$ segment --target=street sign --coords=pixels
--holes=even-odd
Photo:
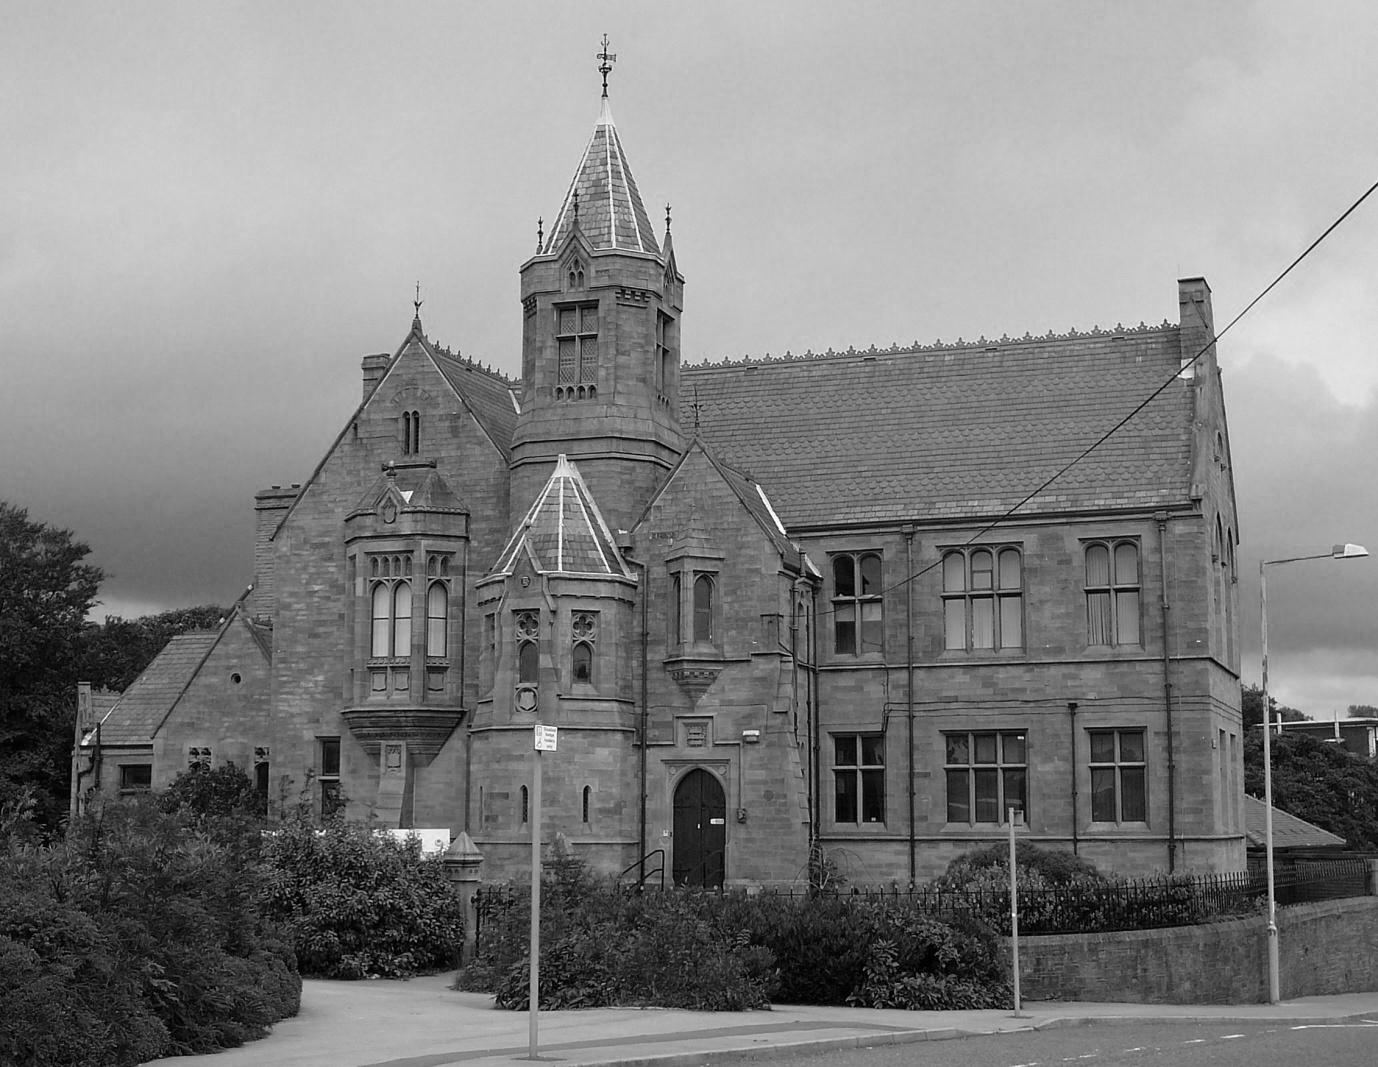
[[[557,751],[557,727],[537,724],[534,727],[534,750],[539,751]]]

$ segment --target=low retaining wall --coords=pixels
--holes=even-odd
[[[1020,937],[1021,991],[1026,999],[1143,1003],[1210,1004],[1267,1002],[1266,917],[1260,916],[1195,926],[1095,934]],[[1288,907],[1278,911],[1281,994],[1283,998],[1378,990],[1378,897],[1361,897]]]

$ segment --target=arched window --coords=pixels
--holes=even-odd
[[[391,590],[387,582],[379,582],[373,587],[372,598],[372,625],[370,654],[375,657],[384,657],[389,654],[391,630]],[[379,562],[375,559],[373,562],[375,569]]]
[[[444,582],[437,581],[430,584],[427,599],[427,646],[426,653],[428,657],[445,657],[447,652],[448,604],[448,590]]]
[[[537,683],[539,674],[539,649],[536,641],[523,641],[519,646],[519,683]]]
[[[411,588],[409,582],[403,581],[395,583],[393,590],[393,611],[392,628],[393,632],[392,653],[393,657],[406,657],[410,655],[411,639]]]
[[[983,548],[951,550],[943,557],[943,594],[945,629],[945,647],[950,650],[1019,648],[1023,645],[1022,620],[1022,555],[1017,547]]]
[[[695,580],[693,590],[693,641],[698,642],[712,642],[713,588],[713,580],[707,575],[699,575]]]
[[[420,411],[409,411],[404,413],[402,417],[403,433],[403,454],[417,454],[420,450]]]
[[[590,809],[591,787],[586,785],[583,789],[582,794],[582,822],[587,825],[590,821]]]
[[[882,566],[881,556],[873,552],[856,555],[844,554],[833,557],[833,608],[835,653],[842,654],[877,653],[883,651]]]
[[[592,684],[593,657],[594,647],[597,637],[597,614],[592,612],[575,612],[572,621],[572,632],[574,640],[572,651],[572,674],[574,683]]]
[[[1137,645],[1141,643],[1140,622],[1140,574],[1138,545],[1132,541],[1090,543],[1085,550],[1088,645]]]
[[[677,573],[671,575],[671,584],[669,608],[669,642],[672,647],[682,645],[682,614],[683,608],[681,576]]]

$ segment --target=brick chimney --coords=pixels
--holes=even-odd
[[[367,399],[387,369],[392,357],[385,353],[364,356],[362,362],[363,384],[362,394],[363,399]]]
[[[1210,287],[1204,278],[1179,279],[1180,362],[1185,376],[1194,378],[1196,368],[1208,358],[1209,353],[1190,367],[1186,366],[1199,351],[1214,339],[1214,326]]]
[[[274,547],[270,539],[299,492],[299,483],[287,488],[276,485],[257,493],[255,497],[256,524],[254,554],[254,585],[248,601],[249,615],[254,618],[273,616],[275,608],[275,584]]]

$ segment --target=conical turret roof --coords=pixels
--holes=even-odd
[[[611,533],[588,489],[574,464],[561,453],[554,471],[504,549],[490,574],[510,574],[522,556],[526,555],[537,573],[594,574],[629,577],[630,573],[617,548]]]
[[[659,248],[612,118],[608,99],[604,95],[598,120],[553,227],[542,250],[542,254],[551,254],[558,249],[577,222],[580,232],[594,249],[615,249],[659,255]]]

